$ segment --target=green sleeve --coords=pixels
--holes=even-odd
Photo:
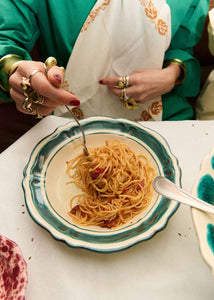
[[[19,0],[0,0],[1,7],[0,20],[0,58],[8,54],[15,54],[21,56],[25,60],[31,60],[30,54],[29,54],[39,36],[39,30],[34,12],[39,9],[39,4],[40,0],[34,1],[27,0],[23,1]],[[1,89],[0,92],[0,98],[6,99],[9,98]]]
[[[183,1],[179,0],[168,0],[167,3],[169,4],[171,11],[172,37],[170,46],[166,52],[165,56],[165,60],[170,59],[174,59],[176,58],[181,60],[185,63],[187,71],[185,81],[184,79],[183,83],[175,87],[173,91],[180,96],[190,97],[195,96],[199,93],[200,87],[200,65],[197,59],[194,58],[193,53],[193,47],[198,43],[200,39],[202,34],[205,21],[208,12],[209,6],[209,0],[187,0]]]

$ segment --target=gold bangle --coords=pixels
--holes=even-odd
[[[11,54],[5,56],[0,59],[0,88],[6,92],[9,92],[9,85],[8,81],[10,76],[14,73],[18,66],[22,61],[22,59],[20,56]]]
[[[170,60],[166,60],[164,63],[165,66],[168,66],[170,64],[175,64],[179,66],[181,68],[182,72],[182,73],[178,79],[176,80],[175,85],[177,85],[181,84],[184,80],[186,76],[186,66],[183,61],[182,61],[178,59],[168,59]]]

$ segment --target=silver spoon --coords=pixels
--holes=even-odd
[[[66,104],[65,106],[66,108],[72,117],[76,122],[80,128],[80,129],[82,133],[83,139],[84,152],[86,155],[90,155],[89,154],[86,144],[86,140],[85,133],[79,121],[73,113]]]
[[[200,199],[185,191],[175,184],[166,178],[162,176],[158,176],[154,178],[153,182],[153,186],[156,191],[157,192],[163,196],[172,200],[176,200],[177,201],[202,210],[206,212],[214,214],[214,206]]]

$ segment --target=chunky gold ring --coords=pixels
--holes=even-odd
[[[41,95],[37,92],[31,87],[30,80],[24,77],[23,76],[22,81],[20,84],[24,92],[25,97],[30,101],[37,104],[43,104],[44,102],[44,96]]]
[[[36,116],[36,119],[41,119],[44,117],[38,113],[36,109],[36,108],[33,107],[33,102],[29,100],[31,99],[26,98],[25,99],[23,103],[23,108],[32,114]]]
[[[116,85],[117,88],[121,89],[125,88],[125,83],[122,79],[121,77],[117,82]]]
[[[125,108],[130,110],[138,108],[139,106],[133,98],[134,97],[130,96],[126,98],[125,97],[124,102]]]
[[[27,96],[28,97],[30,101],[36,104],[43,104],[44,102],[44,96],[43,96],[38,93],[33,89],[32,89],[26,93],[24,93],[26,97]]]
[[[43,73],[41,70],[37,69],[35,70],[30,74],[28,80],[29,78],[29,82],[31,85],[31,80],[33,76],[34,75],[38,72],[42,72]]]
[[[20,85],[24,91],[24,92],[28,90],[30,88],[31,88],[29,81],[26,77],[22,77],[22,81],[21,81]]]
[[[51,57],[47,58],[44,64],[45,69],[46,73],[47,76],[49,70],[54,66],[57,66],[57,61],[54,57]],[[63,73],[64,76],[65,74],[65,68],[61,66],[60,68],[62,69]]]
[[[50,57],[46,59],[45,64],[47,71],[48,72],[50,68],[57,65],[57,61],[54,57]]]
[[[31,113],[35,112],[34,111],[33,104],[28,98],[27,96],[24,101],[22,106],[23,106],[24,109]]]
[[[116,87],[120,89],[126,88],[130,85],[129,80],[129,75],[125,75],[127,76],[120,77],[116,84]]]

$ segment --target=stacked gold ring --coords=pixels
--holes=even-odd
[[[118,81],[117,82],[116,87],[120,89],[126,88],[130,85],[129,82],[129,75],[125,75],[127,76],[120,77]]]
[[[37,92],[31,86],[31,81],[33,76],[38,72],[42,72],[41,70],[37,69],[30,74],[28,79],[24,77],[21,83],[21,86],[24,91],[25,99],[23,103],[23,108],[27,110],[29,112],[36,115],[37,118],[42,118],[42,116],[38,114],[35,108],[35,104],[43,104],[44,100],[44,97]],[[51,57],[47,58],[44,64],[43,63],[46,76],[48,75],[48,70],[49,72],[50,68],[57,65],[57,61],[54,57]]]
[[[36,118],[42,118],[42,116],[41,115],[37,113],[37,111],[35,107],[35,104],[43,104],[44,100],[44,96],[40,95],[36,90],[31,87],[31,80],[34,75],[38,72],[42,72],[41,70],[37,69],[30,74],[28,79],[24,77],[22,79],[21,86],[24,92],[24,96],[26,97],[24,100],[23,104],[23,108],[32,114],[36,114]]]
[[[27,78],[23,78],[21,84],[21,86],[24,91],[25,99],[23,103],[23,108],[27,110],[29,112],[36,115],[37,118],[42,118],[42,116],[38,114],[35,108],[35,104],[43,104],[44,100],[44,97],[37,92],[36,91],[36,90],[31,87],[31,81],[33,76],[38,72],[42,72],[41,70],[37,69],[30,74],[28,80]],[[48,75],[48,70],[49,72],[50,68],[57,65],[57,61],[54,57],[51,57],[47,58],[44,64],[43,63],[46,76]]]
[[[130,110],[131,109],[135,109],[139,106],[133,98],[132,96],[127,96],[126,93],[126,88],[130,86],[129,77],[129,75],[125,75],[127,76],[120,77],[118,81],[117,82],[116,87],[120,89],[121,89],[121,91],[120,100],[124,102],[124,104],[125,108]]]

